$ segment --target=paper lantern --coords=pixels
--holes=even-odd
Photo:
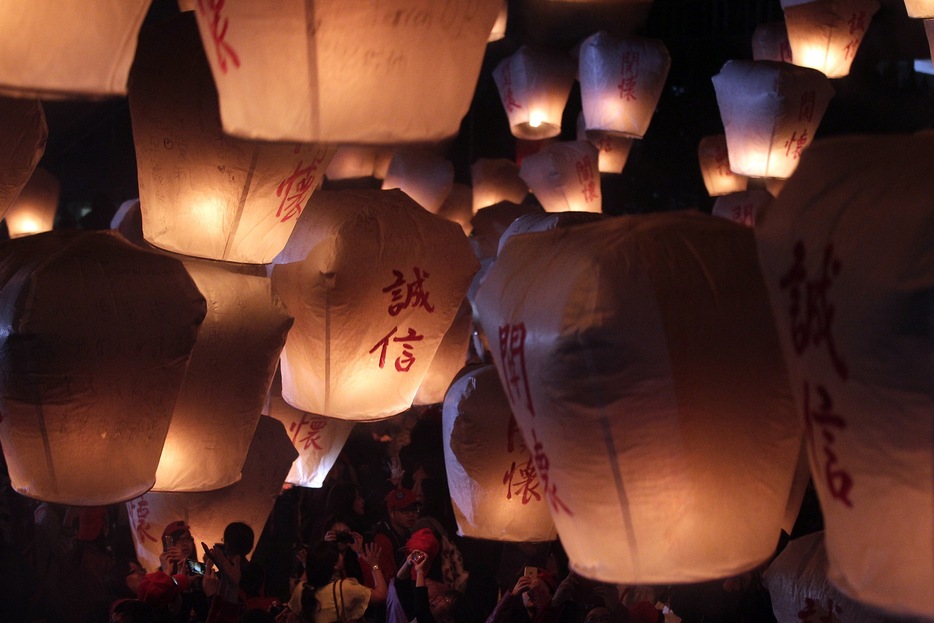
[[[344,180],[369,177],[373,176],[377,150],[375,146],[343,145],[338,148],[328,166],[324,176],[329,180],[337,181]]]
[[[106,505],[135,497],[151,488],[175,401],[206,304],[179,261],[139,250],[111,232],[48,232],[11,241],[0,247],[0,298],[3,302],[0,353],[0,436],[13,487],[25,496],[68,505]]]
[[[0,217],[3,216],[29,180],[44,152],[48,134],[48,130],[43,108],[38,100],[20,100],[0,97]]]
[[[285,245],[305,204],[320,183],[335,148],[317,144],[269,143],[237,139],[224,134],[217,111],[217,95],[211,80],[209,68],[199,43],[193,13],[186,13],[144,34],[130,80],[129,98],[138,166],[140,195],[145,239],[157,247],[185,255],[242,263],[269,263]]]
[[[600,214],[580,212],[546,213],[537,212],[523,215],[513,221],[500,236],[497,255],[502,253],[503,248],[514,235],[521,234],[548,231],[555,229],[594,222],[605,217]]]
[[[293,485],[312,488],[322,488],[326,477],[337,460],[353,428],[355,423],[316,415],[293,408],[281,397],[281,378],[277,375],[270,392],[266,408],[266,414],[281,422],[285,428],[298,455],[292,464],[285,481]]]
[[[500,9],[488,38],[488,43],[498,41],[505,38],[508,19],[508,4],[507,0],[501,0]]]
[[[500,8],[500,0],[452,0],[441,5],[431,0],[397,0],[349,5],[345,0],[284,0],[273,8],[249,3],[200,2],[196,11],[200,32],[220,96],[220,112],[226,133],[249,138],[372,144],[390,144],[440,140],[457,134],[474,92],[489,34]]]
[[[600,213],[602,209],[597,148],[587,141],[570,141],[556,143],[545,148],[541,151],[525,158],[520,169],[520,176],[527,184],[546,211],[551,212],[579,211]]]
[[[297,455],[282,424],[274,419],[266,416],[260,418],[243,467],[241,480],[235,484],[218,490],[206,492],[149,492],[126,503],[136,553],[139,561],[146,569],[159,569],[158,555],[162,551],[161,534],[165,526],[174,521],[184,520],[189,526],[200,557],[200,543],[212,544],[222,542],[224,528],[231,522],[240,521],[251,527],[258,542],[290,467]]]
[[[382,185],[382,190],[400,189],[424,208],[433,214],[437,214],[442,204],[452,188],[454,181],[453,164],[448,160],[429,151],[415,148],[402,148],[395,150]]]
[[[152,0],[35,0],[20,2],[7,0],[0,5],[0,91],[19,97],[95,97],[126,94],[127,73],[134,58],[138,33]]]
[[[612,583],[647,584],[691,582],[736,575],[771,557],[779,536],[801,439],[767,295],[756,261],[752,231],[693,211],[617,217],[591,224],[515,237],[508,242],[481,287],[476,301],[499,375],[520,429],[532,449],[535,466],[571,567],[586,577]]]
[[[916,18],[934,18],[934,1],[930,0],[905,0],[906,9],[909,17]]]
[[[556,534],[543,484],[537,474],[533,456],[516,423],[494,366],[488,365],[467,372],[455,381],[444,400],[443,417],[443,445],[448,483],[459,535],[501,541],[537,542],[555,540]]]
[[[501,159],[478,159],[471,167],[471,180],[473,191],[473,209],[474,215],[481,209],[505,201],[520,205],[528,194],[528,186],[519,176],[519,167],[512,160]]]
[[[458,183],[454,183],[444,202],[440,207],[437,214],[444,218],[460,225],[465,235],[469,236],[472,230],[471,224],[471,220],[473,216],[473,211],[472,207],[473,197],[472,189],[467,185]]]
[[[752,48],[753,60],[761,60],[792,63],[793,57],[785,22],[770,22],[761,24],[754,30],[752,40]]]
[[[122,203],[118,208],[111,220],[110,229],[114,230],[124,237],[128,241],[136,246],[144,248],[151,248],[145,241],[142,229],[142,217],[139,199],[131,199]]]
[[[726,63],[713,81],[728,146],[730,166],[733,172],[752,177],[788,178],[797,166],[801,154],[810,144],[834,91],[827,78],[815,70],[767,61],[734,61]]]
[[[470,241],[476,257],[481,260],[496,257],[500,239],[503,234],[515,220],[526,214],[542,214],[543,212],[538,206],[524,204],[518,205],[504,201],[494,205],[480,209],[474,216],[471,222],[473,230]]]
[[[726,139],[724,135],[702,137],[698,147],[698,156],[705,186],[710,196],[719,196],[743,191],[747,189],[748,180],[746,176],[734,173],[730,167],[730,162]]]
[[[199,333],[174,411],[157,473],[154,491],[203,491],[221,488],[239,481],[241,468],[263,407],[292,319],[278,298],[273,295],[265,267],[233,264],[188,258],[183,260],[186,269],[208,303],[208,311]]]
[[[794,64],[815,69],[832,79],[848,75],[851,64],[873,16],[879,8],[878,0],[781,0]]]
[[[400,191],[324,191],[303,216],[289,244],[276,261],[271,277],[276,291],[296,317],[281,357],[284,399],[295,408],[326,416],[354,420],[381,419],[408,409],[442,339],[453,320],[478,265],[460,226],[425,211]]]
[[[598,170],[602,173],[618,174],[622,172],[627,160],[633,143],[633,139],[600,131],[587,131],[582,113],[578,116],[577,127],[577,140],[591,142],[598,150]]]
[[[517,52],[501,61],[492,72],[513,136],[523,139],[538,140],[558,136],[561,131],[561,121],[574,79],[574,64],[570,58],[562,54],[523,45]]]
[[[455,377],[466,365],[468,350],[473,333],[472,320],[472,308],[466,297],[461,304],[453,321],[443,338],[413,401],[413,405],[418,406],[438,404],[443,402],[447,391]]]
[[[934,617],[934,479],[932,468],[934,425],[931,382],[930,285],[934,280],[930,237],[934,184],[929,165],[934,155],[934,134],[910,136],[866,137],[828,140],[807,153],[801,166],[772,205],[756,219],[757,247],[776,316],[800,417],[804,423],[813,479],[823,512],[831,582],[850,597],[894,613]]]
[[[662,41],[642,38],[617,39],[604,32],[600,32],[584,40],[581,44],[578,70],[581,89],[581,98],[587,130],[599,130],[641,139],[647,130],[657,103],[661,96],[670,66],[670,56]]]
[[[44,169],[37,168],[33,173],[15,201],[11,204],[4,217],[10,238],[15,238],[45,232],[52,230],[58,206],[60,191],[60,184],[54,176]]]
[[[719,197],[713,205],[712,216],[720,217],[748,227],[754,227],[756,220],[756,215],[768,206],[774,198],[768,191],[761,189],[752,189]]]

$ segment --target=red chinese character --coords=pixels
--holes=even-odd
[[[628,52],[623,55],[621,71],[621,81],[617,86],[620,91],[620,98],[629,101],[636,100],[635,91],[639,75],[639,54],[635,52]]]
[[[292,443],[297,449],[301,443],[304,450],[308,450],[312,446],[317,450],[322,450],[322,448],[318,443],[320,436],[320,431],[326,426],[326,420],[311,418],[310,414],[303,413],[301,422],[293,422],[290,426],[290,432],[293,432],[292,437]],[[298,436],[302,429],[307,425],[309,429],[307,434],[299,441]]]
[[[804,413],[806,425],[806,433],[815,463],[824,465],[824,476],[832,497],[840,501],[846,506],[852,508],[852,503],[849,496],[853,486],[853,478],[846,470],[839,467],[838,458],[832,447],[836,438],[831,428],[842,430],[846,429],[846,420],[839,414],[833,412],[833,400],[826,388],[818,385],[816,389],[819,399],[818,409],[812,409],[809,383],[804,381]],[[816,453],[816,444],[814,426],[820,426],[823,440],[824,462]]]
[[[785,142],[786,152],[786,157],[790,156],[794,159],[798,159],[801,153],[808,142],[807,129],[805,128],[799,137],[795,131],[789,140]]]
[[[855,54],[857,53],[861,40],[861,35],[850,40],[844,48],[844,59],[850,59],[855,58]]]
[[[510,468],[506,472],[503,479],[503,484],[507,486],[507,500],[511,500],[514,495],[518,497],[521,493],[521,504],[526,505],[533,499],[537,501],[541,499],[541,495],[538,491],[538,487],[539,483],[536,477],[535,468],[532,463],[532,458],[529,458],[528,462],[523,465],[518,465],[513,461]],[[516,473],[518,470],[518,479]]]
[[[148,501],[141,499],[137,502],[130,502],[129,514],[135,517],[136,525],[135,524],[137,537],[141,543],[145,543],[146,539],[152,542],[158,542],[158,539],[149,532],[151,526],[146,518],[149,514]]]
[[[552,507],[555,512],[564,512],[573,517],[573,514],[567,505],[558,497],[556,484],[549,482],[549,472],[550,462],[542,444],[538,439],[534,427],[532,430],[534,458],[535,466],[540,479],[544,484],[545,493],[551,503]]]
[[[402,355],[395,360],[395,367],[398,372],[408,372],[415,361],[415,357],[413,352],[414,346],[408,342],[420,341],[424,339],[424,335],[419,335],[414,329],[410,328],[405,336],[401,337],[393,337],[398,330],[398,327],[394,327],[391,331],[374,346],[369,352],[371,354],[380,349],[379,367],[384,368],[389,342],[402,342],[403,351]]]
[[[726,146],[718,146],[715,155],[715,161],[717,168],[718,175],[722,177],[730,177],[734,175],[730,168],[729,163],[728,150]]]
[[[422,272],[418,267],[414,267],[415,280],[407,283],[403,274],[400,270],[392,270],[396,280],[387,287],[383,288],[382,292],[387,293],[391,292],[392,302],[387,309],[390,316],[396,316],[404,309],[411,307],[416,308],[420,307],[431,313],[436,309],[429,302],[429,292],[424,290],[424,282],[430,275],[426,272]],[[403,286],[405,286],[405,295],[403,299]]]
[[[852,34],[858,34],[862,35],[866,29],[866,11],[854,12],[849,21],[849,26],[850,24],[849,33]]]
[[[816,95],[815,91],[811,90],[802,94],[799,109],[799,121],[803,121],[810,122],[813,117]]]
[[[588,203],[596,199],[597,195],[597,189],[593,171],[593,166],[588,156],[586,156],[576,162],[576,168],[579,181],[582,186],[581,190],[584,198]]]
[[[504,325],[499,328],[500,348],[500,353],[505,371],[509,399],[514,405],[525,402],[525,406],[533,417],[535,415],[530,395],[525,362],[524,348],[526,329],[523,323],[512,325]]]
[[[512,90],[511,75],[511,67],[507,64],[503,66],[502,78],[505,92],[503,96],[503,103],[507,113],[513,112],[514,110],[522,108],[521,104],[516,101]]]
[[[750,226],[754,225],[754,206],[749,202],[748,204],[737,205],[732,207],[732,221]]]
[[[225,39],[229,23],[229,18],[222,18],[222,13],[226,0],[198,0],[198,11],[211,19],[210,26],[212,39],[217,57],[218,64],[223,73],[227,74],[228,68],[227,60],[231,61],[235,67],[240,68],[240,60],[235,50]]]
[[[281,182],[276,191],[276,196],[283,198],[275,216],[285,222],[301,214],[302,210],[317,182],[316,172],[319,164],[323,161],[323,155],[318,157],[309,165],[303,168],[303,160],[299,161],[294,172],[287,178]]]
[[[511,453],[515,451],[517,447],[516,442],[516,437],[518,437],[519,447],[519,452],[526,452],[527,450],[516,420],[514,416],[511,415],[508,423],[507,434],[507,452]]]

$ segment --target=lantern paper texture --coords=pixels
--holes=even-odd
[[[377,155],[377,148],[373,146],[341,145],[336,151],[325,172],[325,177],[329,180],[337,181],[351,179],[370,177],[374,176],[374,168]]]
[[[934,251],[930,242],[934,219],[931,207],[934,185],[928,166],[934,156],[934,134],[924,133],[913,136],[857,137],[828,140],[806,154],[799,171],[788,182],[779,197],[758,217],[755,229],[760,259],[769,289],[800,417],[804,423],[813,480],[822,507],[831,581],[851,598],[899,614],[934,617],[934,455],[934,406],[932,398],[930,299],[934,277]]]
[[[4,215],[9,207],[18,196],[32,175],[45,150],[48,133],[48,129],[43,109],[39,101],[14,99],[0,97],[0,218]]]
[[[832,79],[848,75],[851,65],[873,16],[880,8],[877,0],[813,0],[803,2],[799,0],[782,0],[788,37],[794,64],[815,69]]]
[[[473,230],[470,239],[471,246],[478,260],[494,259],[496,257],[500,239],[504,233],[515,220],[526,214],[542,214],[543,212],[539,207],[526,204],[518,205],[504,201],[491,206],[483,208],[476,213],[471,221]]]
[[[480,209],[497,204],[502,201],[506,201],[516,204],[521,204],[528,194],[528,186],[519,176],[519,166],[509,159],[478,159],[471,167],[471,179],[473,191],[473,211],[475,215]]]
[[[513,135],[522,139],[537,140],[558,136],[561,131],[561,120],[575,78],[574,64],[570,57],[560,53],[523,45],[517,52],[501,61],[492,73]]]
[[[763,189],[752,189],[746,191],[729,194],[717,198],[712,210],[712,215],[723,218],[748,227],[753,227],[758,213],[771,203],[773,197],[769,192]]]
[[[0,91],[19,97],[95,97],[126,94],[127,77],[136,49],[137,35],[152,0],[31,0],[27,2],[5,0],[0,5]]]
[[[436,214],[454,185],[454,168],[450,161],[427,150],[414,148],[398,148],[394,153],[382,185],[382,190],[400,189],[431,213]]]
[[[150,489],[196,334],[205,314],[205,301],[179,261],[139,250],[114,233],[74,232],[48,232],[11,241],[0,247],[0,292],[3,340],[0,346],[0,435],[13,487],[23,495],[52,502],[77,505],[101,505],[125,501]]]
[[[545,210],[549,212],[581,211],[599,213],[602,209],[602,203],[598,165],[599,154],[596,147],[588,141],[568,141],[555,143],[524,159],[520,169],[520,176],[528,185]]]
[[[698,147],[698,155],[702,174],[705,186],[710,196],[719,196],[743,191],[747,189],[748,180],[746,176],[734,173],[731,169],[728,149],[725,135],[715,135],[702,138]]]
[[[472,310],[469,302],[466,298],[461,304],[453,321],[443,338],[413,401],[415,406],[438,404],[443,402],[447,391],[455,377],[466,365],[468,350],[473,331],[472,322]]]
[[[45,232],[52,230],[58,206],[60,191],[60,184],[54,176],[44,169],[37,167],[19,195],[6,212],[5,219],[10,238],[15,238]]]
[[[273,140],[319,141],[338,143],[390,144],[438,140],[456,135],[473,96],[488,38],[500,8],[500,0],[454,0],[440,4],[431,0],[392,0],[376,3],[348,3],[343,0],[281,0],[273,9],[266,4],[209,2],[199,3],[196,13],[203,42],[220,96],[220,111],[225,131],[236,136]]]
[[[131,75],[129,99],[138,167],[144,233],[147,241],[166,250],[187,255],[239,263],[269,263],[285,245],[304,206],[321,181],[335,149],[327,145],[259,142],[225,136],[217,112],[217,96],[197,35],[193,14],[187,12],[141,38],[139,54]]]
[[[634,139],[600,131],[587,131],[585,125],[583,114],[579,114],[577,125],[577,140],[591,142],[598,150],[598,170],[602,173],[620,174],[627,161]]]
[[[486,365],[463,374],[452,385],[444,401],[442,430],[446,472],[459,535],[469,537],[503,541],[536,542],[555,540],[556,533],[542,483],[537,476],[533,456],[516,423],[494,366]]]
[[[186,269],[208,303],[208,311],[200,330],[174,411],[157,473],[155,491],[203,491],[221,488],[239,480],[241,468],[262,409],[292,320],[284,306],[273,293],[264,267],[234,264],[189,258],[183,260]]]
[[[793,62],[793,55],[789,41],[787,29],[784,21],[763,23],[757,26],[753,33],[752,42],[753,60],[763,60],[789,63]]]
[[[242,478],[236,484],[213,491],[201,492],[149,492],[126,503],[135,548],[140,564],[149,569],[159,569],[159,554],[162,550],[161,533],[165,526],[177,520],[186,521],[195,543],[221,543],[224,529],[230,522],[239,521],[251,526],[257,542],[273,508],[291,464],[297,455],[281,423],[273,418],[262,416],[257,424],[242,471]]]
[[[713,81],[728,146],[730,166],[733,172],[752,177],[788,178],[796,168],[801,155],[812,141],[833,93],[828,79],[816,70],[768,61],[734,61],[726,63]]]
[[[472,230],[471,221],[474,213],[472,207],[473,196],[472,189],[467,185],[458,183],[454,183],[449,193],[437,212],[439,216],[456,223],[461,226],[465,236],[469,236]]]
[[[590,223],[605,217],[599,214],[580,212],[546,213],[537,212],[523,215],[513,221],[500,237],[497,255],[501,254],[504,247],[513,236],[520,234],[545,231],[582,224]]]
[[[671,62],[669,53],[661,41],[643,38],[617,39],[604,32],[600,32],[584,40],[580,45],[579,74],[583,110],[587,131],[599,130],[641,139],[647,130],[665,83]]]
[[[774,551],[788,499],[801,436],[765,288],[756,262],[753,234],[748,229],[692,211],[616,217],[585,225],[514,237],[503,250],[481,287],[476,301],[500,378],[525,441],[532,446],[536,472],[573,570],[586,577],[607,582],[646,584],[694,582],[738,574],[766,560]]]
[[[508,19],[508,4],[507,0],[501,0],[501,6],[495,22],[488,37],[488,43],[498,41],[505,38]]]
[[[930,18],[934,18],[934,1],[930,0],[905,0],[906,9],[909,17],[916,18],[921,18],[925,19]]]
[[[408,409],[439,345],[461,304],[478,264],[459,225],[428,213],[399,190],[391,191],[335,191],[319,193],[301,219],[291,240],[277,260],[272,273],[273,287],[296,317],[281,357],[283,397],[293,407],[316,414],[352,420],[382,419]]]

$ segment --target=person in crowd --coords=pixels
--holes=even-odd
[[[336,544],[341,555],[342,565],[340,572],[342,577],[355,579],[360,583],[375,588],[369,566],[361,564],[361,560],[364,556],[364,536],[359,532],[352,530],[348,519],[342,516],[329,516],[324,523],[326,531],[322,540]]]
[[[397,487],[388,494],[385,499],[387,514],[385,520],[378,523],[374,530],[373,543],[378,546],[382,553],[379,564],[387,583],[393,578],[406,558],[403,548],[419,515],[419,505],[413,491],[403,487]]]
[[[433,598],[429,597],[427,573],[433,562],[429,553],[416,549],[408,555],[406,560],[400,568],[394,581],[394,585],[409,621],[416,618],[419,623],[473,623],[476,619],[473,610],[466,597],[460,591],[449,589],[441,591]]]
[[[188,524],[181,519],[168,523],[162,532],[162,542],[163,550],[159,557],[162,576],[152,578],[156,585],[155,596],[159,603],[156,607],[157,612],[168,601],[168,608],[178,622],[186,622],[193,616],[203,619],[207,613],[208,603],[201,584],[201,576],[189,563],[198,563],[198,552]],[[167,585],[166,578],[175,578],[175,586],[171,587]],[[175,603],[176,594],[180,599]],[[146,577],[154,575],[149,573]]]
[[[554,578],[547,570],[536,567],[527,567],[511,591],[507,592],[487,619],[487,623],[556,623],[558,619],[558,612],[551,603],[556,586]]]
[[[160,555],[160,568],[167,576],[185,572],[185,560],[198,561],[198,555],[194,540],[190,532],[190,528],[184,520],[177,520],[168,524],[163,531],[162,536],[163,551]]]

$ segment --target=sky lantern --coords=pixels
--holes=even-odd
[[[598,165],[599,152],[595,146],[588,141],[563,141],[555,143],[524,159],[520,171],[520,176],[527,184],[546,211],[551,212],[579,211],[601,213],[602,203]]]
[[[519,167],[514,161],[504,158],[492,159],[480,158],[471,165],[471,180],[473,191],[473,211],[475,215],[480,209],[505,201],[515,204],[521,204],[529,193],[528,186],[519,176]]]
[[[4,217],[10,238],[15,238],[45,232],[52,230],[58,206],[61,186],[58,180],[46,170],[41,168],[36,168],[19,195],[9,208]]]
[[[498,41],[505,38],[508,20],[508,4],[507,0],[501,0],[501,5],[495,22],[488,37],[488,43]]]
[[[753,32],[752,45],[753,60],[763,60],[789,63],[794,62],[785,21],[761,23]]]
[[[833,93],[829,80],[816,70],[768,61],[732,61],[727,62],[713,80],[728,147],[730,166],[733,172],[751,177],[788,178],[796,168],[801,155],[812,141]]]
[[[263,416],[259,420],[243,465],[242,478],[236,484],[213,491],[197,492],[150,492],[130,500],[126,503],[136,554],[141,564],[148,569],[159,569],[158,555],[162,550],[161,535],[164,527],[180,519],[188,524],[200,559],[204,559],[199,543],[213,544],[222,542],[224,528],[231,522],[242,521],[251,527],[258,541],[291,466],[297,455],[282,424],[274,418]]]
[[[572,59],[565,54],[544,49],[522,46],[517,52],[501,61],[492,73],[514,137],[523,139],[538,140],[558,136],[561,131],[561,120],[574,81],[575,69]]]
[[[378,420],[408,410],[444,335],[452,323],[478,265],[460,226],[424,210],[400,191],[323,191],[302,217],[288,245],[276,261],[272,273],[273,287],[296,317],[281,357],[283,397],[293,407],[320,415],[351,420]]]
[[[0,91],[20,97],[98,97],[125,94],[128,73],[135,54],[138,34],[152,0],[31,0],[27,2],[7,1],[0,6]]]
[[[813,68],[823,73],[829,78],[838,78],[848,75],[851,65],[873,16],[880,9],[877,0],[781,0],[793,61],[796,65]]]
[[[587,131],[582,113],[578,116],[577,127],[577,140],[591,142],[598,150],[598,169],[600,173],[620,174],[627,161],[634,139],[600,131]]]
[[[499,245],[500,238],[513,222],[520,217],[527,214],[544,214],[543,210],[534,204],[515,204],[505,201],[480,209],[474,216],[471,222],[473,229],[470,241],[475,254],[481,262],[486,259],[495,259]]]
[[[930,0],[905,0],[905,4],[908,16],[914,18],[924,18],[922,19],[934,18],[934,1]]]
[[[397,0],[375,3],[355,3],[351,9],[344,0],[316,0],[312,6],[301,0],[286,0],[258,11],[251,3],[200,2],[195,10],[203,43],[219,94],[220,112],[225,132],[236,136],[277,141],[390,144],[440,140],[457,134],[472,98],[491,30],[500,9],[501,0],[454,0],[441,4],[428,0]]]
[[[285,245],[304,206],[322,180],[335,147],[310,143],[272,143],[232,138],[223,132],[217,110],[217,96],[198,36],[193,14],[188,12],[144,34],[130,80],[129,99],[137,161],[144,235],[148,243],[179,254],[240,263],[269,263]]]
[[[573,227],[513,237],[506,245],[481,286],[476,302],[499,375],[517,422],[531,451],[539,480],[572,568],[583,576],[607,582],[639,584],[694,582],[733,575],[755,567],[772,555],[781,530],[802,439],[767,295],[757,263],[752,231],[694,211],[616,217]]]
[[[0,247],[0,284],[2,339],[0,346],[0,437],[14,489],[28,497],[70,505],[104,505],[134,498],[153,486],[159,457],[195,338],[205,314],[205,301],[179,261],[137,249],[113,233],[69,231],[39,234],[9,241]]]
[[[394,152],[382,185],[382,190],[400,189],[431,213],[436,214],[453,187],[454,181],[454,166],[449,160],[428,150],[417,148],[398,148]]]
[[[445,394],[455,377],[466,366],[469,345],[473,334],[472,311],[469,301],[465,298],[461,304],[453,321],[443,338],[413,401],[416,406],[439,404],[444,401]]]
[[[642,138],[646,132],[665,84],[671,62],[669,53],[662,42],[654,39],[640,38],[617,39],[603,31],[586,38],[580,45],[579,74],[583,111],[587,131],[599,130],[633,138]]]
[[[503,248],[510,240],[515,235],[535,232],[548,231],[555,229],[588,223],[605,218],[605,215],[586,212],[573,212],[551,213],[536,212],[525,214],[515,219],[505,230],[499,239],[497,255],[502,253]]]
[[[710,196],[718,196],[743,191],[747,189],[748,180],[746,176],[734,173],[731,169],[728,149],[725,135],[704,136],[700,141],[698,147],[698,157],[705,186]]]
[[[41,104],[38,100],[25,100],[0,97],[0,218],[4,215],[9,207],[18,196],[32,175],[45,150],[48,133],[47,123]]]
[[[772,202],[773,196],[765,189],[751,189],[745,191],[728,194],[718,197],[713,206],[712,215],[723,218],[748,227],[754,227],[757,214]]]
[[[769,289],[800,419],[804,425],[813,480],[823,513],[831,582],[850,597],[895,614],[934,617],[934,476],[932,471],[934,428],[930,365],[932,351],[929,298],[934,253],[927,233],[934,224],[931,208],[934,184],[929,165],[934,157],[934,134],[904,135],[831,139],[816,146],[770,207],[758,217],[755,230],[761,264]]]
[[[461,226],[465,236],[469,236],[472,230],[471,221],[473,216],[472,203],[473,200],[471,187],[464,184],[454,182],[450,192],[436,214]]]
[[[467,537],[520,542],[553,541],[557,536],[543,484],[537,474],[532,451],[527,445],[516,422],[494,366],[486,365],[464,373],[453,383],[444,400],[443,415],[443,445],[448,483],[459,535]]]
[[[330,181],[337,181],[373,177],[377,150],[376,146],[356,145],[341,145],[337,149],[326,170],[325,177]]]

